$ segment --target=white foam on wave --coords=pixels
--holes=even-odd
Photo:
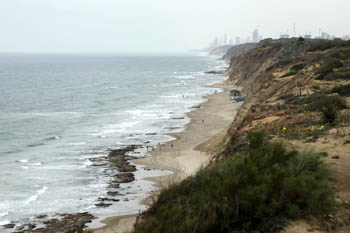
[[[8,220],[2,220],[4,221],[0,221],[0,226],[2,226],[12,223]]]
[[[16,160],[16,162],[24,163],[28,163],[28,159],[19,159],[21,160]]]
[[[37,162],[37,163],[28,164],[28,166],[41,166],[43,164],[41,162]]]
[[[27,166],[21,166],[22,168],[26,170],[30,168]]]
[[[6,212],[0,213],[0,218],[8,215],[9,213],[7,210]]]
[[[187,79],[188,80],[195,79],[195,77],[191,75],[183,75],[179,76],[175,76],[176,79]]]
[[[44,186],[39,190],[38,190],[36,194],[26,199],[22,206],[24,207],[31,203],[31,202],[35,201],[42,195],[47,191],[48,187]]]
[[[60,112],[29,112],[24,114],[23,116],[36,117],[80,117],[84,115],[84,114],[80,112],[67,111],[64,111]]]
[[[84,145],[88,143],[86,142],[77,142],[75,143],[69,143],[69,145],[76,146]]]

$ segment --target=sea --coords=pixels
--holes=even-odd
[[[223,60],[201,54],[137,55],[85,54],[1,54],[0,58],[0,232],[6,231],[1,226],[11,223],[20,224],[37,221],[38,217],[53,218],[58,214],[88,212],[100,218],[111,216],[136,213],[147,208],[139,202],[156,188],[143,178],[170,174],[170,171],[148,170],[138,164],[134,182],[123,184],[116,190],[124,196],[121,200],[106,208],[95,206],[99,197],[107,197],[107,191],[116,191],[107,187],[111,177],[105,174],[113,172],[109,166],[94,166],[92,159],[107,156],[108,150],[122,148],[128,145],[137,145],[141,146],[131,155],[140,157],[145,156],[148,146],[155,146],[174,139],[167,134],[182,131],[190,120],[186,115],[198,105],[206,101],[205,96],[222,90],[207,86],[226,80],[225,76],[206,74],[205,71],[223,69],[227,66]]]

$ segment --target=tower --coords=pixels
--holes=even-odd
[[[224,38],[223,45],[227,45],[228,43],[228,33],[225,33]]]
[[[255,43],[259,42],[259,34],[258,29],[255,29],[252,34],[252,41]]]

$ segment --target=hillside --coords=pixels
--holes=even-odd
[[[213,56],[217,56],[221,57],[225,55],[232,46],[233,45],[222,45],[224,46],[220,46],[214,49],[209,52],[209,55]]]
[[[136,232],[174,232],[214,232],[230,232],[240,230],[247,232],[350,232],[350,98],[350,42],[346,41],[305,40],[301,39],[269,40],[262,41],[254,48],[230,54],[229,81],[241,86],[246,98],[228,130],[220,133],[197,147],[197,149],[215,155],[212,164],[202,170],[198,174],[170,187],[162,192],[158,199],[142,217],[137,226]]]

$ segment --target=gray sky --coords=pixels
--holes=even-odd
[[[349,0],[194,0],[1,0],[0,7],[0,52],[56,52],[63,53],[67,52],[78,53],[91,52],[112,53],[181,52],[207,46],[216,35],[222,35],[227,32],[231,37],[240,36],[245,38],[250,35],[254,28],[258,28],[264,37],[277,37],[281,32],[292,31],[293,23],[296,23],[297,34],[304,34],[310,32],[317,34],[319,28],[334,35],[350,34]]]

